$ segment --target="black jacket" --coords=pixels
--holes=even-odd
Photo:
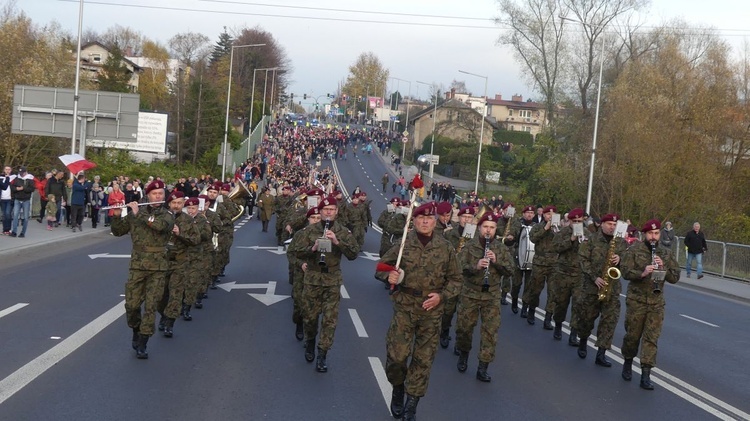
[[[694,230],[690,230],[685,236],[684,243],[688,250],[688,253],[693,254],[699,254],[703,253],[707,251],[707,245],[704,234],[700,230],[697,234]]]
[[[21,201],[25,201],[30,200],[31,196],[35,189],[35,184],[33,179],[24,179],[18,176],[10,183],[12,199]],[[23,190],[17,190],[17,187],[23,187]]]

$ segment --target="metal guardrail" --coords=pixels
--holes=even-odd
[[[740,280],[750,283],[750,245],[748,245],[707,240],[708,251],[703,254],[702,263],[704,272],[722,277]],[[680,267],[685,267],[687,259],[687,254],[684,242],[684,237],[676,237],[675,254]]]
[[[231,164],[231,170],[230,175],[232,175],[237,168],[239,166],[246,161],[249,152],[249,156],[252,157],[262,140],[264,129],[263,131],[264,125],[270,122],[272,116],[264,116],[262,120],[258,122],[251,132],[249,137],[245,139],[237,150],[232,150],[230,158],[228,163]]]

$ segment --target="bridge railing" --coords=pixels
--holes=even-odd
[[[723,277],[741,280],[746,282],[750,282],[750,245],[707,240],[708,250],[703,254],[702,261],[704,272]],[[687,252],[684,243],[684,237],[676,237],[677,243],[675,246],[675,254],[680,266],[685,267],[687,260]]]

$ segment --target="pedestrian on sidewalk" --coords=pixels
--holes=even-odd
[[[31,196],[35,188],[34,180],[32,175],[28,174],[25,167],[21,166],[19,168],[17,177],[10,182],[12,198],[14,203],[13,210],[13,218],[10,236],[24,238],[27,230],[29,220],[31,216],[30,211],[30,202]],[[23,226],[20,234],[17,233],[19,222],[23,220]]]
[[[11,231],[12,213],[13,207],[12,194],[10,184],[11,182],[16,176],[12,174],[12,168],[9,166],[5,166],[3,174],[0,177],[0,209],[2,213],[3,223],[3,235],[10,235]]]
[[[703,273],[702,256],[707,250],[707,243],[699,222],[695,222],[693,225],[693,230],[689,231],[685,236],[684,243],[687,250],[687,255],[686,270],[687,278],[691,278],[692,261],[696,260],[696,266],[697,278],[699,279],[703,278]]]
[[[79,174],[73,183],[70,203],[71,209],[70,221],[72,230],[75,231],[77,227],[79,232],[82,231],[81,225],[83,221],[85,201],[85,175]]]
[[[56,221],[57,208],[56,199],[54,194],[48,194],[47,197],[47,201],[45,209],[46,218],[47,222],[47,230],[51,231]]]

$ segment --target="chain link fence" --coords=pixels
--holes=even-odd
[[[750,282],[750,246],[748,245],[707,240],[708,251],[703,254],[702,262],[704,272],[714,275]],[[681,267],[685,267],[687,259],[687,252],[684,243],[684,237],[677,237],[677,243],[675,252],[678,262]]]
[[[232,150],[230,155],[227,158],[227,171],[230,177],[233,175],[235,170],[250,157],[251,158],[257,151],[260,146],[263,137],[265,125],[269,123],[271,119],[271,116],[264,116],[262,120],[254,127],[248,138],[245,139],[237,150]]]

